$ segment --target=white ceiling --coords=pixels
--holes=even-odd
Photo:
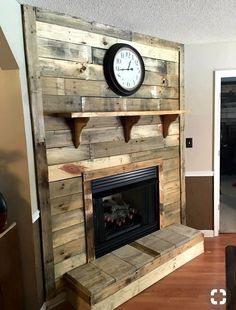
[[[121,0],[50,0],[18,0],[18,2],[52,10],[81,18],[87,21],[95,21],[99,23],[106,24],[133,31],[142,33],[169,40],[187,44],[226,41],[236,41],[236,0]]]

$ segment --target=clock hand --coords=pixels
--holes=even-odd
[[[131,59],[128,66],[128,69],[126,70],[129,70],[131,62]]]

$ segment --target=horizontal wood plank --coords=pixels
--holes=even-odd
[[[83,208],[83,198],[82,193],[77,193],[79,194],[71,194],[67,196],[61,196],[50,200],[51,210],[51,214],[52,216],[65,213],[69,211],[70,211]]]
[[[70,227],[74,225],[79,224],[84,222],[84,212],[83,208],[78,208],[66,212],[64,213],[57,214],[52,216],[52,232],[55,232],[65,228]]]
[[[53,249],[54,259],[54,263],[56,264],[79,254],[86,253],[85,238],[83,237],[79,237],[74,240],[57,247]]]
[[[50,77],[42,77],[43,95],[69,95],[88,96],[115,97],[119,97],[110,89],[105,81],[93,81],[87,80],[69,79]],[[159,86],[152,86],[142,85],[138,91],[132,95],[132,97],[145,98],[167,98],[178,99],[179,94],[177,87]]]
[[[128,40],[131,40],[132,36],[130,31],[121,29],[107,25],[100,24],[96,22],[88,22],[83,20],[76,17],[72,17],[61,13],[58,13],[47,10],[41,9],[37,9],[36,12],[36,19],[39,21],[45,22],[50,24],[54,24],[63,26],[65,25],[68,27],[76,29],[80,29],[91,32],[108,35],[114,37],[120,38]]]
[[[43,38],[38,37],[37,41],[38,45],[38,53],[39,57],[44,58],[50,58],[53,62],[53,59],[58,59],[67,60],[84,63],[92,63],[91,47],[81,44],[82,45],[76,44],[74,44],[70,42],[63,42],[58,40]]]
[[[64,274],[69,271],[86,263],[86,253],[83,253],[76,255],[69,258],[59,263],[55,264],[55,276],[56,280],[58,278]]]
[[[79,235],[80,239],[81,238],[85,235],[84,224],[85,223],[80,223],[82,224],[78,224],[52,233],[53,241],[53,248],[60,246],[69,242],[77,239]]]
[[[95,47],[100,48],[108,48],[112,45],[116,43],[127,43],[131,45],[139,51],[142,56],[143,56],[177,62],[179,61],[178,51],[172,50],[167,48],[157,47],[153,47],[146,45],[123,40],[119,40],[115,38],[85,31],[68,27],[51,24],[50,25],[46,23],[42,22],[36,22],[36,26],[38,35],[40,37],[51,39],[78,44],[84,44]]]

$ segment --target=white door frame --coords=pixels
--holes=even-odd
[[[215,85],[214,90],[215,88],[214,97],[214,235],[217,236],[219,235],[220,213],[220,134],[221,112],[221,79],[228,77],[236,77],[236,70],[216,70],[214,75],[215,79],[214,78]]]

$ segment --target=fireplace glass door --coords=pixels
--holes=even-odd
[[[95,252],[97,257],[101,256],[156,230],[159,229],[159,194],[158,167],[152,167],[107,177],[93,181],[92,183],[93,205],[94,227]]]

